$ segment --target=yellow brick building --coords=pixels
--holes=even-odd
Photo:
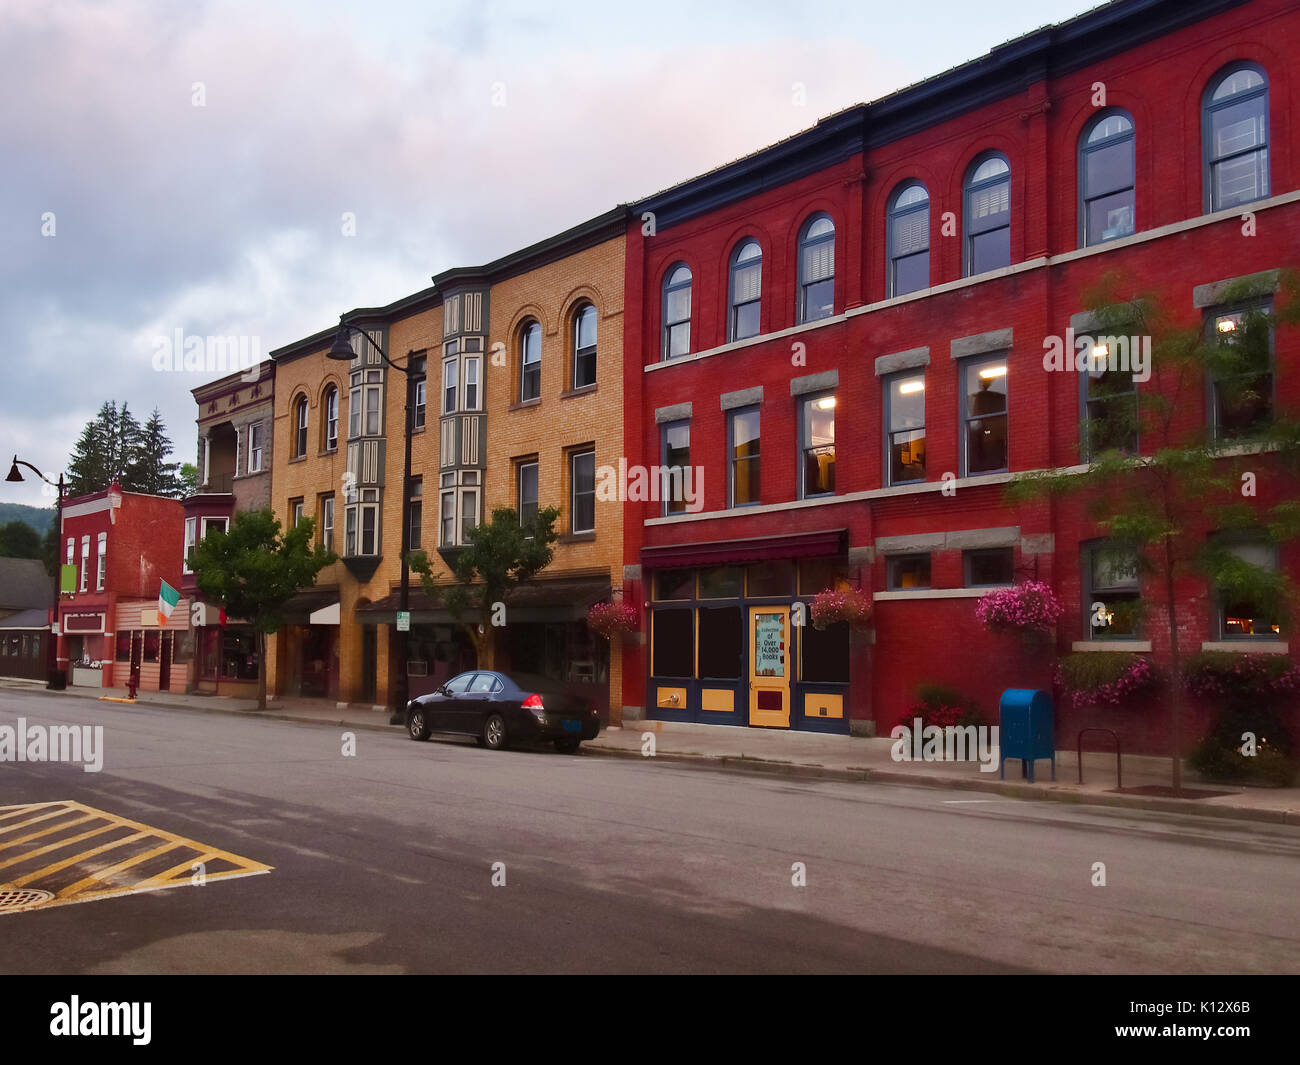
[[[393,705],[398,696],[402,644],[396,631],[403,523],[403,430],[409,388],[413,422],[409,537],[412,548],[425,551],[439,574],[445,576],[468,531],[498,508],[556,507],[561,511],[554,561],[537,579],[515,591],[496,637],[496,669],[543,673],[571,684],[598,705],[603,716],[621,705],[621,649],[589,634],[583,619],[590,604],[620,593],[623,536],[621,503],[595,500],[595,470],[622,455],[623,211],[616,210],[485,266],[449,270],[433,277],[433,286],[385,307],[356,309],[342,316],[353,331],[351,362],[327,358],[337,326],[271,352],[277,367],[271,504],[282,523],[315,517],[318,538],[330,543],[341,558],[290,603],[268,656],[271,689],[278,694],[328,697],[344,703]],[[452,616],[425,596],[412,575],[406,669],[411,697],[476,664],[470,639]]]

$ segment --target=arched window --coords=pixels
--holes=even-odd
[[[323,422],[323,450],[330,451],[337,449],[338,438],[339,394],[337,389],[332,385],[326,389],[323,400],[324,417]]]
[[[295,402],[295,429],[293,453],[295,457],[304,457],[307,452],[308,428],[308,402],[306,396],[300,396]]]
[[[730,271],[730,307],[728,341],[734,341],[756,336],[759,332],[760,320],[762,259],[761,247],[754,239],[747,239],[738,246],[732,257]]]
[[[797,309],[799,322],[810,322],[833,315],[834,290],[835,229],[831,218],[823,213],[810,218],[804,225],[799,244],[799,305]]]
[[[663,296],[663,339],[662,358],[667,359],[686,354],[690,352],[692,273],[685,264],[677,264],[666,275]]]
[[[1221,73],[1207,88],[1203,114],[1203,132],[1206,173],[1206,206],[1210,212],[1265,198],[1269,195],[1268,140],[1268,84],[1263,69],[1254,64],[1238,64]]]
[[[930,201],[926,187],[921,182],[911,181],[900,187],[891,199],[888,215],[889,296],[899,296],[930,287],[929,241],[929,215]]]
[[[573,317],[573,377],[572,388],[577,389],[596,385],[597,311],[593,304],[585,303],[578,308]]]
[[[971,276],[1010,265],[1010,168],[1005,156],[996,154],[983,157],[972,166],[965,184],[965,274]]]
[[[1135,133],[1131,117],[1123,111],[1115,110],[1098,115],[1084,130],[1079,147],[1080,211],[1081,242],[1087,246],[1132,234],[1135,230]]]
[[[541,348],[541,326],[535,321],[529,321],[521,331],[520,350],[520,363],[521,371],[519,397],[521,402],[540,398]]]

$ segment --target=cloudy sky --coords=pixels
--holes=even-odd
[[[159,336],[248,336],[266,351],[327,326],[345,309],[390,301],[427,285],[433,272],[481,263],[808,127],[821,116],[942,71],[1021,33],[1080,13],[1088,0],[931,0],[923,5],[868,0],[612,3],[570,0],[562,5],[414,0],[198,0],[4,0],[0,7],[0,305],[8,375],[0,391],[0,448],[57,474],[84,424],[106,399],[126,401],[142,418],[158,406],[183,461],[194,461],[195,410],[189,390],[217,373],[157,372],[153,364]],[[45,504],[37,485],[5,485],[2,500]],[[355,235],[344,235],[343,214],[355,216]],[[794,104],[794,84],[805,86],[806,104]]]

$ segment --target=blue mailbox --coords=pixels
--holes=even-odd
[[[1008,689],[1003,692],[1000,701],[1000,778],[1005,779],[1005,759],[1018,757],[1022,762],[1022,776],[1027,775],[1029,781],[1034,783],[1034,764],[1037,759],[1046,758],[1051,760],[1053,782],[1055,774],[1054,717],[1052,700],[1049,692],[1027,689]]]

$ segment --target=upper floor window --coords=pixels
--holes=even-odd
[[[929,217],[930,201],[926,187],[919,182],[910,182],[898,190],[891,199],[888,215],[889,296],[899,296],[930,287],[929,241]]]
[[[967,277],[1010,266],[1010,167],[1005,157],[995,154],[986,157],[972,167],[965,184],[965,263]]]
[[[690,445],[690,421],[680,421],[666,424],[662,428],[662,443],[661,452],[663,475],[662,514],[685,513],[688,503],[685,490],[685,478],[691,474]],[[694,486],[696,492],[700,486]]]
[[[597,313],[595,306],[587,302],[576,312],[573,319],[573,377],[572,388],[579,389],[596,384]]]
[[[262,423],[255,423],[250,426],[249,437],[249,446],[247,472],[252,473],[260,472],[263,468],[264,449],[263,436],[264,431]]]
[[[319,528],[321,545],[328,550],[334,550],[334,509],[335,503],[334,496],[331,494],[320,497],[320,524]]]
[[[1110,350],[1111,346],[1129,346],[1137,337],[1111,336],[1097,339],[1089,355],[1087,372],[1081,375],[1084,410],[1083,457],[1088,461],[1109,450],[1117,450],[1130,454],[1138,454],[1138,392],[1133,372],[1119,368],[1131,365],[1129,352]]]
[[[470,357],[462,357],[463,373],[464,405],[463,409],[467,411],[477,411],[480,406],[480,372],[481,360],[478,356]]]
[[[730,416],[729,427],[730,506],[734,507],[760,502],[761,475],[760,458],[760,414],[758,406],[733,411]]]
[[[100,532],[97,538],[97,565],[96,590],[104,590],[106,578],[107,533]]]
[[[728,341],[734,341],[755,336],[759,333],[762,273],[762,251],[757,241],[750,239],[743,242],[733,254],[730,271],[730,303]]]
[[[833,494],[835,490],[835,415],[837,399],[833,392],[802,399],[800,413],[801,451],[801,493],[803,498]]]
[[[835,228],[828,215],[819,214],[805,224],[799,246],[799,297],[798,318],[799,322],[810,322],[833,315],[834,292]]]
[[[965,475],[974,475],[1006,471],[1008,467],[1007,394],[1007,355],[967,360],[963,365],[963,389],[964,453]]]
[[[1271,304],[1266,303],[1217,312],[1210,318],[1211,340],[1216,349],[1211,352],[1210,410],[1215,438],[1220,439],[1249,436],[1272,420],[1274,407],[1274,379]]]
[[[528,526],[536,520],[539,508],[538,495],[538,464],[535,459],[517,464],[517,509],[521,526]]]
[[[184,553],[182,573],[192,573],[189,563],[189,556],[197,542],[197,517],[186,517],[184,527]],[[69,559],[70,561],[72,540],[68,540]]]
[[[1133,123],[1129,115],[1119,110],[1104,113],[1092,120],[1081,139],[1079,153],[1081,239],[1084,245],[1092,245],[1132,234],[1135,230],[1135,136]]]
[[[410,484],[410,489],[407,502],[407,533],[408,539],[407,544],[408,550],[414,551],[420,549],[422,545],[422,477],[412,477]]]
[[[1269,196],[1268,135],[1268,84],[1263,69],[1253,64],[1241,64],[1224,71],[1207,89],[1204,106],[1203,127],[1206,175],[1206,206],[1209,211],[1222,210]]]
[[[457,407],[457,394],[459,370],[457,360],[453,358],[443,362],[443,414],[455,413]]]
[[[685,264],[679,264],[670,271],[665,280],[663,300],[663,345],[662,358],[666,359],[686,354],[690,352],[692,273]]]
[[[595,450],[587,450],[571,454],[570,521],[572,533],[595,532]]]
[[[925,378],[923,372],[908,372],[889,377],[886,393],[889,461],[889,485],[897,485],[926,480]]]
[[[303,457],[307,454],[308,414],[308,402],[305,396],[298,398],[295,404],[295,429],[293,453],[295,457]]]
[[[419,429],[425,427],[427,412],[427,355],[413,359],[411,377],[412,401],[412,430]]]
[[[1275,545],[1265,541],[1244,539],[1224,544],[1230,568],[1220,576],[1225,582],[1216,591],[1217,622],[1218,634],[1221,639],[1255,639],[1276,640],[1282,637],[1282,628],[1279,605],[1271,600],[1268,586],[1278,567],[1278,553]],[[1259,579],[1260,571],[1267,577],[1262,583]]]
[[[338,437],[338,390],[331,385],[325,393],[324,402],[324,441],[324,450],[331,451],[337,449]]]
[[[532,320],[524,328],[521,334],[520,366],[521,370],[519,395],[520,403],[540,398],[541,352],[542,333],[540,324]]]

